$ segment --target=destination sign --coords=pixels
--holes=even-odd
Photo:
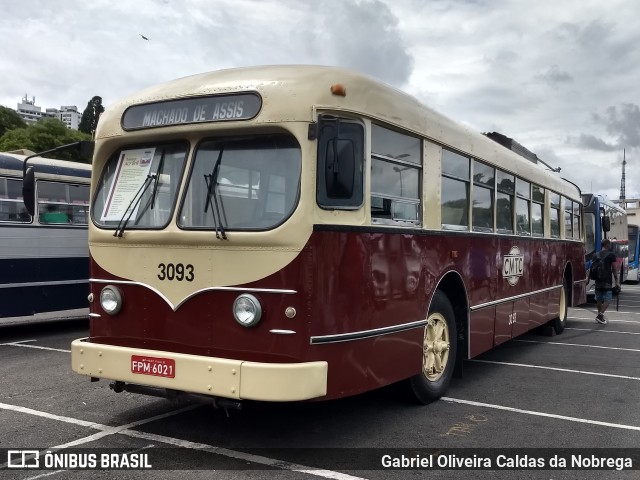
[[[261,109],[261,97],[254,93],[242,93],[244,94],[201,97],[184,99],[133,106],[127,109],[122,118],[122,125],[125,130],[141,129],[172,125],[239,120],[247,120],[255,117]]]

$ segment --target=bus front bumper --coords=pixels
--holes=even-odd
[[[90,342],[88,338],[73,340],[71,347],[73,371],[86,376],[187,392],[240,400],[277,401],[295,401],[311,399],[326,396],[328,363],[324,361],[297,363],[265,363],[183,354],[171,352],[123,347]],[[146,373],[137,373],[143,369]]]

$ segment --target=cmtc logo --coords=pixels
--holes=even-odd
[[[503,269],[502,273],[503,277],[507,279],[508,283],[512,286],[514,286],[518,283],[519,279],[523,274],[524,266],[524,257],[517,246],[513,246],[510,250],[508,254],[503,257]]]

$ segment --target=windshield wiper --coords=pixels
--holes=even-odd
[[[143,183],[138,190],[132,199],[119,222],[113,236],[122,237],[126,227],[134,211],[135,211],[141,200],[143,195],[151,183],[151,181],[155,179],[157,175],[147,175],[147,176]],[[127,217],[127,212],[129,213]]]
[[[204,175],[207,186],[207,196],[205,202],[204,213],[208,211],[209,206],[211,206],[212,215],[216,234],[216,238],[227,239],[222,219],[220,207],[218,202],[217,191],[217,179],[222,156],[223,154],[224,148],[221,149],[215,163],[211,175]],[[213,196],[213,206],[211,203],[211,197]],[[215,206],[215,212],[214,209],[214,204]]]
[[[165,149],[163,149],[161,155],[156,173],[156,177],[154,183],[153,191],[152,193],[150,209],[153,210],[154,208],[160,177],[163,170],[165,155]]]
[[[139,215],[135,223],[136,224],[140,221],[146,211],[150,209],[153,210],[154,208],[161,176],[163,170],[165,154],[165,150],[163,148],[162,152],[155,175],[151,175],[154,177],[153,188],[152,194],[146,203]]]

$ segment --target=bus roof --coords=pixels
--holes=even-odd
[[[421,103],[413,97],[380,81],[357,72],[337,67],[302,65],[279,65],[229,69],[189,76],[153,86],[125,98],[109,107],[101,116],[96,135],[96,141],[124,135],[121,120],[127,108],[134,105],[242,92],[256,92],[262,97],[262,109],[251,122],[255,124],[269,124],[286,121],[315,123],[318,110],[351,112],[391,126],[406,130],[443,146],[491,163],[498,167],[576,200],[581,201],[579,188],[542,166],[524,158],[483,135],[455,122]],[[173,131],[189,131],[206,130],[207,124],[191,124],[172,126]],[[340,83],[346,91],[344,96],[331,93],[331,86]]]
[[[85,178],[90,178],[91,174],[91,165],[76,162],[38,157],[29,158],[28,166],[33,166],[36,172],[45,174],[70,176]],[[0,173],[22,176],[24,161],[29,155],[10,152],[0,152]]]
[[[583,204],[587,207],[598,208],[599,205],[605,205],[611,209],[616,210],[617,212],[626,214],[626,210],[619,205],[606,198],[602,194],[587,193],[582,194],[583,200]],[[595,205],[596,200],[598,202],[598,206]]]

